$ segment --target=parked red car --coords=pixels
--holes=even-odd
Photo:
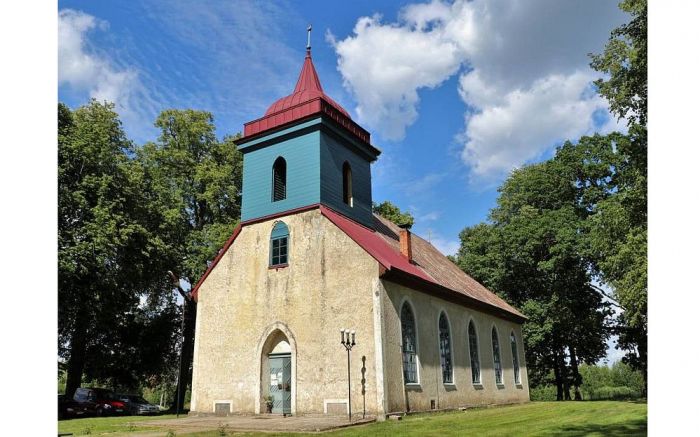
[[[98,416],[107,415],[114,415],[127,414],[127,410],[124,402],[118,399],[114,392],[107,389],[99,388],[77,388],[73,399],[78,403],[87,407],[91,413]]]

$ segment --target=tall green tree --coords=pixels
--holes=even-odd
[[[58,107],[58,293],[58,342],[59,356],[66,361],[66,394],[70,396],[80,384],[83,376],[120,386],[134,386],[140,380],[161,374],[173,352],[172,315],[168,313],[169,299],[161,293],[166,282],[151,275],[159,266],[159,252],[164,242],[149,230],[149,211],[144,206],[143,174],[133,161],[134,147],[125,135],[113,105],[94,101],[73,111],[61,103]]]
[[[149,201],[160,214],[161,220],[158,233],[167,244],[167,251],[164,255],[177,282],[181,280],[193,285],[197,282],[240,220],[242,173],[242,156],[234,142],[237,137],[228,136],[221,140],[217,139],[212,115],[204,111],[171,109],[162,112],[154,123],[161,131],[157,141],[145,144],[138,152],[138,161],[148,182]],[[182,406],[186,387],[191,383],[191,372],[196,310],[196,304],[189,293],[178,287],[184,300],[184,329],[182,335],[182,364],[179,377],[183,388],[179,394],[179,405]]]
[[[400,226],[406,225],[410,228],[414,223],[414,217],[408,212],[402,212],[399,207],[388,201],[383,201],[381,204],[373,203],[373,212],[387,219]]]
[[[591,66],[607,76],[596,81],[600,94],[608,99],[612,113],[627,119],[629,131],[625,137],[616,139],[616,166],[614,174],[608,185],[608,189],[612,194],[594,206],[597,213],[590,218],[590,247],[593,266],[601,281],[609,285],[614,291],[614,295],[624,309],[618,318],[619,347],[628,352],[624,360],[639,369],[646,378],[647,358],[647,134],[646,130],[647,114],[647,0],[625,0],[620,3],[620,8],[632,15],[629,22],[613,30],[603,53],[592,56]]]
[[[464,229],[460,235],[461,245],[457,255],[457,265],[520,308],[531,319],[523,326],[530,376],[533,383],[544,382],[553,371],[559,399],[570,398],[570,386],[574,386],[574,396],[580,399],[578,362],[593,363],[605,354],[605,342],[608,336],[605,321],[610,311],[602,296],[592,284],[588,263],[582,252],[582,232],[588,212],[579,199],[579,190],[571,181],[574,174],[582,174],[587,171],[576,162],[563,162],[554,160],[517,169],[500,187],[497,207],[489,215],[490,222]]]
[[[595,70],[606,73],[607,77],[598,79],[595,83],[598,87],[599,93],[609,101],[611,111],[620,118],[627,118],[629,125],[636,124],[646,126],[647,114],[647,0],[623,0],[619,5],[620,9],[630,14],[632,19],[627,23],[613,30],[602,54],[591,55],[592,59],[591,65]]]
[[[624,360],[642,371],[646,378],[647,298],[647,87],[646,32],[647,10],[646,0],[623,0],[619,7],[631,15],[630,22],[613,30],[603,53],[592,57],[591,67],[607,75],[596,82],[600,94],[609,100],[612,114],[627,121],[628,134],[613,133],[605,136],[596,135],[565,143],[550,160],[515,172],[501,187],[498,205],[491,213],[490,222],[465,229],[460,235],[462,243],[456,262],[470,273],[520,306],[530,318],[524,329],[532,381],[544,381],[554,371],[560,399],[570,370],[573,374],[572,382],[580,381],[575,367],[578,361],[591,362],[601,353],[601,340],[610,332],[618,334],[618,347],[628,352]],[[615,320],[609,320],[610,306],[617,306],[619,313]],[[599,287],[598,282],[611,286],[612,294]],[[578,320],[572,324],[565,324],[567,317]]]

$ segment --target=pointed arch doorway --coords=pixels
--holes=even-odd
[[[260,349],[260,395],[256,407],[256,412],[264,414],[267,410],[266,398],[272,397],[272,414],[294,414],[295,410],[294,396],[295,392],[295,368],[294,363],[296,355],[296,347],[294,339],[283,324],[275,324],[266,331],[270,333],[265,336]]]

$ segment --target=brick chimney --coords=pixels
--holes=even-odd
[[[410,225],[405,224],[400,226],[401,230],[399,236],[400,248],[401,254],[405,257],[411,262],[412,260],[412,251],[411,238]]]

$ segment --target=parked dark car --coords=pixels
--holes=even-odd
[[[77,417],[84,417],[89,414],[89,410],[87,406],[79,403],[69,398],[62,394],[58,394],[58,419],[65,419]]]
[[[142,397],[138,395],[119,394],[117,397],[120,400],[125,403],[127,411],[131,414],[136,415],[141,415],[156,414],[160,413],[160,408],[156,405],[152,404],[147,401]]]
[[[127,414],[125,403],[117,398],[113,391],[102,388],[77,388],[73,400],[86,407],[91,414],[99,416],[108,415],[114,415]]]

